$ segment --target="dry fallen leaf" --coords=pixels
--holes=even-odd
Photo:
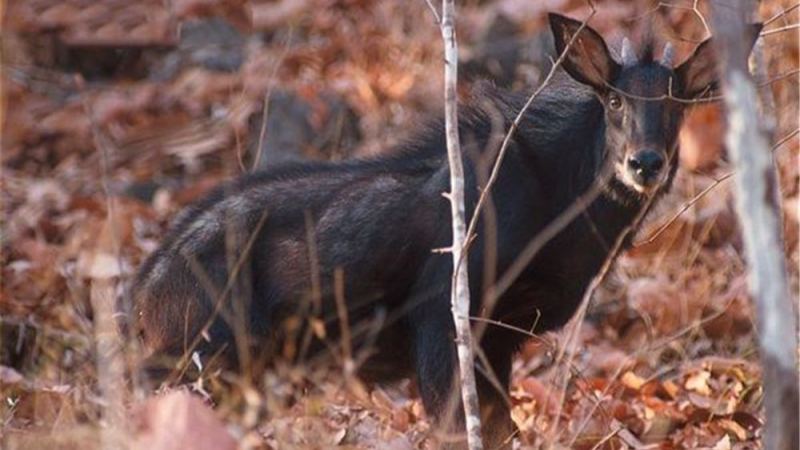
[[[728,419],[717,419],[717,424],[725,430],[731,433],[736,437],[738,441],[743,441],[747,439],[748,435],[747,430],[740,425],[736,422],[732,420]]]
[[[638,390],[645,384],[646,380],[640,377],[634,373],[630,371],[623,373],[621,378],[621,382],[626,386],[634,390]]]
[[[759,418],[752,414],[744,411],[738,411],[732,414],[732,419],[745,429],[750,433],[753,434],[760,429],[763,423]]]
[[[726,435],[716,443],[712,449],[713,450],[731,450],[731,446],[730,437]]]
[[[686,389],[692,391],[696,392],[705,396],[711,395],[711,390],[708,384],[708,382],[711,376],[710,372],[704,370],[700,370],[689,376],[686,381],[684,385]]]
[[[237,448],[237,443],[211,408],[198,398],[184,391],[173,391],[163,396],[150,398],[137,412],[141,426],[134,438],[132,448],[136,450],[179,450],[183,449],[204,450],[233,450]]]
[[[512,393],[517,395],[513,396],[523,401],[527,400],[534,402],[536,410],[545,411],[552,414],[557,408],[558,404],[557,395],[554,394],[550,386],[545,385],[537,377],[527,377],[519,381],[519,389]]]
[[[680,389],[679,387],[674,381],[670,380],[667,380],[662,383],[663,387],[670,397],[674,398],[678,396],[677,395]]]

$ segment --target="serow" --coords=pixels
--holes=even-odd
[[[348,354],[363,381],[386,381],[414,375],[426,411],[442,433],[456,435],[444,445],[454,448],[464,447],[454,327],[450,304],[452,255],[433,251],[452,245],[450,206],[442,194],[450,189],[443,122],[430,124],[386,156],[335,163],[294,163],[247,175],[223,185],[182,213],[158,248],[142,265],[126,296],[129,325],[143,343],[150,373],[175,369],[176,362],[196,353],[204,361],[216,361],[234,370],[252,373],[272,368],[279,359],[295,364],[341,360]],[[496,181],[479,218],[468,259],[471,305],[475,328],[482,327],[476,366],[485,448],[509,447],[514,431],[507,395],[512,357],[528,336],[511,328],[542,332],[560,327],[574,314],[591,280],[597,275],[620,235],[670,186],[678,164],[677,134],[685,110],[697,99],[716,90],[716,67],[710,39],[704,42],[683,62],[674,66],[669,43],[656,59],[652,38],[635,52],[625,39],[619,61],[612,56],[603,38],[593,29],[567,17],[551,14],[548,18],[559,54],[566,53],[558,73],[529,107],[509,144]],[[484,81],[459,109],[459,128],[466,174],[466,214],[470,219],[504,136],[526,101],[528,94],[507,92]],[[599,194],[549,240],[501,294],[489,295],[529,242],[600,181]]]

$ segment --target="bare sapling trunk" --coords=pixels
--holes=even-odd
[[[482,449],[479,405],[475,380],[473,344],[469,318],[470,314],[470,296],[465,242],[466,234],[464,187],[464,172],[459,143],[457,99],[457,73],[458,55],[455,28],[455,9],[454,0],[443,0],[440,26],[444,44],[445,68],[444,73],[445,119],[447,150],[450,173],[450,192],[446,195],[451,204],[453,241],[451,249],[454,268],[451,289],[451,307],[456,333],[456,341],[459,366],[461,399],[463,404],[468,446],[472,450]]]
[[[749,31],[744,19],[753,11],[751,3],[727,0],[714,5],[712,21],[719,54],[719,67],[728,121],[726,144],[735,167],[734,176],[737,214],[743,235],[746,260],[749,268],[748,283],[758,317],[759,343],[763,372],[766,422],[764,436],[764,448],[770,450],[795,450],[800,448],[800,433],[798,421],[798,389],[796,317],[789,290],[781,235],[780,204],[776,172],[768,140],[760,127],[757,92],[747,70],[746,60],[748,51],[744,40]]]

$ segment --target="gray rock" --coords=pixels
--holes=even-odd
[[[263,142],[259,145],[263,117],[261,110],[249,118],[249,151],[252,159],[258,158],[258,168],[268,167],[276,163],[297,160],[324,160],[339,159],[347,156],[361,139],[357,115],[342,97],[332,92],[323,92],[313,99],[306,99],[291,91],[275,89],[271,92]],[[260,152],[260,157],[255,156]]]
[[[244,47],[246,40],[233,25],[218,16],[208,19],[189,21],[182,24],[178,51],[193,64],[200,65],[210,70],[232,72],[238,70],[244,60]]]

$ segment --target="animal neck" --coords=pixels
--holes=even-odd
[[[602,169],[605,141],[605,124],[602,106],[593,95],[584,95],[577,98],[555,99],[561,102],[549,101],[540,108],[533,108],[526,118],[529,126],[522,128],[519,138],[522,157],[533,177],[540,181],[542,191],[547,196],[550,206],[549,213],[553,218],[580,198],[592,185]]]
[[[588,206],[578,221],[598,245],[608,251],[612,249],[622,233],[626,233],[649,203],[645,200],[640,198],[629,199],[621,203],[618,198],[610,196],[607,192],[603,192]],[[627,247],[631,236],[629,235],[622,247]]]
[[[576,246],[576,251],[585,253],[589,268],[603,262],[621,234],[627,230],[650,202],[643,196],[627,188],[619,181],[607,175],[613,168],[604,160],[607,155],[604,114],[601,105],[593,99],[575,110],[581,113],[576,115],[574,123],[566,127],[558,139],[548,145],[549,151],[536,151],[531,165],[538,178],[544,181],[543,190],[549,198],[549,221],[555,220],[574,205],[583,209],[560,236],[568,236],[559,245]],[[535,144],[537,135],[525,137]]]

